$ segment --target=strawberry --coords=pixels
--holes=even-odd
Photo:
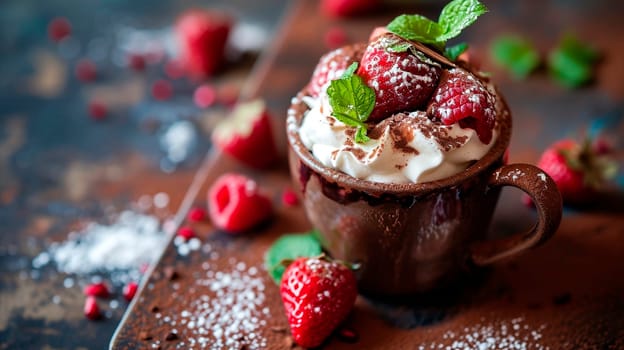
[[[101,316],[100,310],[95,297],[93,296],[88,296],[85,301],[84,309],[84,313],[85,317],[91,320],[96,320],[100,318]]]
[[[270,199],[260,193],[258,186],[255,181],[240,174],[228,173],[219,177],[209,190],[208,197],[209,214],[214,225],[221,229],[234,233],[245,231],[250,229],[269,218],[272,213],[272,204]]]
[[[317,347],[327,338],[348,315],[354,306],[357,294],[356,280],[352,271],[344,265],[335,261],[330,261],[322,257],[320,258],[298,258],[285,271],[281,281],[280,292],[287,315],[293,338],[298,345],[310,348]]]
[[[356,45],[341,47],[322,56],[313,73],[311,80],[308,84],[307,89],[311,96],[318,97],[327,87],[331,80],[339,79],[344,72],[352,63],[360,60],[364,51],[365,47],[363,44],[354,44]]]
[[[440,120],[446,125],[450,125],[458,122],[462,128],[471,128],[475,130],[482,143],[489,144],[492,138],[492,132],[495,125],[496,111],[495,103],[496,99],[478,79],[470,73],[461,69],[452,69],[443,73],[439,84],[435,92],[427,109],[428,113],[435,118]]]
[[[110,297],[110,292],[106,284],[102,282],[97,282],[99,283],[92,283],[88,285],[83,289],[83,293],[87,296],[106,298]]]
[[[183,13],[176,24],[176,31],[181,50],[181,61],[187,72],[192,76],[202,78],[214,75],[223,62],[225,49],[232,24],[230,17],[220,12],[195,9]]]
[[[428,59],[413,47],[407,48],[408,42],[391,33],[386,33],[370,43],[364,53],[357,73],[367,85],[375,90],[376,98],[376,104],[368,119],[372,122],[379,121],[390,116],[395,112],[412,111],[424,106],[434,91],[441,73],[439,65]],[[394,48],[401,44],[404,48],[404,52],[397,52]]]
[[[251,167],[260,169],[268,167],[276,162],[278,158],[277,150],[273,136],[270,118],[265,105],[261,99],[237,105],[230,116],[226,119],[220,122],[215,128],[212,135],[213,143],[225,153]]]
[[[322,0],[320,3],[320,10],[325,16],[332,17],[348,17],[369,12],[377,8],[380,3],[380,0]]]
[[[542,154],[538,163],[538,167],[548,174],[555,182],[566,204],[580,204],[590,198],[595,192],[606,180],[614,175],[616,170],[615,163],[611,162],[607,156],[599,154],[591,147],[591,142],[587,139],[582,145],[571,139],[563,139],[553,144]]]

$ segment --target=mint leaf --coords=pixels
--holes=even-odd
[[[460,34],[462,30],[471,25],[480,16],[489,10],[481,3],[477,0],[453,0],[445,6],[440,14],[438,21],[439,25],[443,29],[443,34],[437,37],[437,41],[446,41]]]
[[[358,67],[358,63],[357,62],[353,62],[345,71],[342,75],[340,79],[344,79],[348,78],[354,74]]]
[[[458,57],[468,49],[468,44],[464,42],[463,42],[456,45],[449,47],[448,46],[445,50],[444,55],[452,61],[456,61]]]
[[[492,44],[491,49],[491,54],[495,62],[509,70],[516,78],[523,78],[527,76],[539,66],[540,61],[539,54],[530,42],[522,37],[508,35],[497,38]]]
[[[283,274],[286,268],[282,263],[285,260],[293,260],[300,257],[312,257],[320,255],[322,251],[320,243],[317,237],[318,233],[315,229],[307,233],[289,234],[282,236],[274,242],[265,255],[265,267],[275,282],[279,285]]]
[[[329,102],[333,110],[332,115],[337,119],[347,125],[358,128],[355,139],[356,142],[361,143],[368,141],[366,134],[366,126],[365,122],[375,106],[375,94],[374,90],[366,85],[359,76],[354,73],[357,68],[357,63],[353,63],[347,70],[340,79],[331,81],[327,91],[329,98]]]
[[[405,52],[412,47],[414,46],[408,42],[400,42],[391,45],[386,49],[388,52],[395,53],[400,53]]]
[[[387,25],[387,29],[391,32],[405,39],[416,41],[428,44],[440,45],[440,40],[436,39],[443,34],[443,29],[435,22],[423,16],[415,14],[416,15],[408,15],[404,14],[397,17]]]
[[[549,55],[548,64],[551,74],[556,78],[558,82],[567,87],[574,88],[581,86],[592,80],[594,71],[594,66],[599,57],[598,53],[593,49],[583,44],[573,37],[568,35],[562,39],[560,43]]]

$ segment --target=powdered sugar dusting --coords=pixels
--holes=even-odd
[[[216,271],[214,265],[209,262],[204,262],[201,267],[206,273],[196,281],[197,289],[201,294],[196,298],[182,311],[178,314],[170,315],[160,315],[161,322],[167,324],[183,335],[183,341],[177,344],[176,348],[193,349],[199,348],[216,350],[227,349],[261,349],[267,347],[267,339],[261,334],[260,330],[266,327],[266,318],[270,317],[270,310],[265,304],[266,297],[264,292],[265,286],[258,267],[254,266],[247,266],[245,262],[229,259],[229,271]]]
[[[546,328],[546,325],[542,325],[535,329],[527,324],[522,316],[508,321],[503,321],[496,324],[478,324],[464,328],[461,332],[448,331],[443,335],[446,345],[434,343],[427,345],[421,345],[418,350],[435,349],[458,350],[470,349],[479,350],[526,350],[530,349],[541,350],[549,349],[549,346],[545,346],[540,343],[542,336],[541,332]]]

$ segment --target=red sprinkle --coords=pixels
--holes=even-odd
[[[189,221],[196,222],[200,222],[205,220],[207,214],[205,210],[203,208],[197,207],[193,207],[189,212],[187,217]]]
[[[136,71],[142,71],[145,69],[146,65],[146,61],[144,56],[140,54],[133,54],[135,53],[128,55],[128,66],[132,69]]]
[[[170,99],[173,93],[173,90],[171,84],[167,81],[162,79],[158,79],[152,86],[152,93],[153,97],[157,100],[166,100]]]
[[[95,80],[97,76],[97,68],[95,64],[90,60],[86,59],[81,59],[76,65],[75,70],[75,74],[77,78],[81,81],[86,82],[90,82]]]
[[[102,282],[98,282],[100,283],[93,283],[86,286],[83,290],[84,295],[89,296],[95,297],[106,298],[110,297],[110,292],[106,284]]]
[[[186,240],[196,237],[195,231],[191,228],[187,226],[183,227],[182,227],[178,230],[177,235],[182,237]]]
[[[343,328],[339,330],[338,335],[339,339],[344,342],[349,343],[356,343],[359,339],[359,335],[355,330],[348,328]]]
[[[50,39],[55,42],[59,42],[65,38],[71,35],[71,24],[66,18],[62,17],[57,17],[52,20],[48,25],[48,35]]]
[[[324,36],[324,42],[327,48],[331,49],[335,49],[345,45],[348,39],[346,32],[340,27],[335,26],[327,30]]]
[[[108,112],[107,107],[102,103],[98,101],[91,101],[88,106],[88,109],[89,113],[94,120],[103,120],[106,116]]]
[[[216,90],[213,86],[208,84],[205,84],[198,87],[195,91],[193,97],[196,105],[201,108],[207,108],[211,106],[216,102],[217,96]]]
[[[128,301],[131,301],[137,292],[138,286],[136,282],[130,282],[124,286],[123,290],[123,294],[124,298]]]
[[[285,189],[282,195],[282,203],[288,206],[296,206],[299,202],[299,200],[295,192],[291,189]]]
[[[86,299],[84,307],[84,313],[85,317],[91,320],[96,320],[100,318],[101,314],[99,308],[97,304],[96,298],[92,296],[88,296]]]
[[[174,79],[178,79],[182,78],[185,74],[185,71],[182,65],[179,61],[175,60],[171,60],[166,63],[164,69],[165,73],[169,78]]]

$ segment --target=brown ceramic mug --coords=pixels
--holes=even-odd
[[[361,180],[321,164],[305,146],[299,137],[298,128],[308,107],[302,102],[301,93],[293,101],[286,123],[289,146],[290,171],[297,189],[302,193],[303,203],[309,220],[319,231],[322,244],[332,257],[360,265],[358,280],[360,290],[369,294],[386,295],[406,295],[430,291],[447,285],[475,266],[484,266],[516,254],[545,242],[554,234],[561,220],[562,206],[561,197],[554,182],[539,168],[526,164],[504,164],[504,154],[509,144],[511,133],[511,117],[505,102],[499,102],[499,135],[493,146],[485,156],[460,173],[440,180],[422,183],[390,184]],[[529,231],[500,239],[488,240],[486,235],[502,186],[518,187],[532,198],[538,213],[537,223]]]

